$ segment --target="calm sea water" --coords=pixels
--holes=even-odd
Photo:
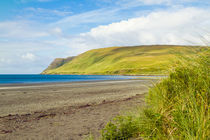
[[[6,84],[23,83],[43,83],[60,82],[66,82],[83,81],[90,81],[107,80],[112,80],[129,79],[133,79],[137,77],[133,76],[116,76],[98,75],[42,75],[36,74],[24,75],[20,74],[22,75],[0,75],[0,84]]]

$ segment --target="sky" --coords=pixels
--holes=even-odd
[[[205,45],[205,40],[210,40],[210,0],[0,0],[0,74],[37,74],[41,72],[56,58],[64,58],[70,56],[75,56],[91,49],[101,48],[115,46],[150,45],[160,44],[179,45]]]

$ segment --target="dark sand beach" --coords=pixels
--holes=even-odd
[[[40,140],[44,139],[61,140],[79,140],[84,138],[90,133],[97,137],[100,135],[100,131],[108,121],[120,113],[128,111],[138,106],[140,107],[144,105],[144,96],[148,91],[148,87],[152,86],[155,80],[121,80],[117,81],[106,81],[62,83],[38,84],[0,85],[0,140],[22,140],[29,139]]]

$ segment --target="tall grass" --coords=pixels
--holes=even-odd
[[[210,99],[209,95],[210,91],[210,50],[207,48],[200,53],[192,58],[186,57],[182,57],[175,65],[171,70],[168,78],[162,80],[158,83],[152,88],[150,90],[146,100],[148,106],[140,112],[138,112],[125,116],[120,116],[116,118],[111,123],[110,121],[102,131],[102,139],[107,140],[124,140],[133,137],[137,139],[162,139],[160,140],[169,139],[174,140],[178,139],[189,140],[205,140],[210,139],[210,118],[209,114],[210,112],[209,107],[210,103]]]

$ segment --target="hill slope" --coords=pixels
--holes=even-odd
[[[44,72],[47,71],[58,68],[59,67],[60,67],[66,63],[71,61],[76,57],[68,57],[66,58],[56,58],[48,67],[48,68],[44,70]]]
[[[72,60],[58,67],[53,68],[45,70],[42,74],[108,74],[113,74],[138,75],[142,74],[147,75],[151,74],[156,75],[163,74],[167,71],[168,67],[171,63],[172,59],[173,61],[177,55],[191,55],[195,54],[194,48],[200,49],[201,47],[178,46],[156,45],[152,45],[150,46],[144,46],[122,47],[114,47],[97,49],[91,50],[77,56]]]

